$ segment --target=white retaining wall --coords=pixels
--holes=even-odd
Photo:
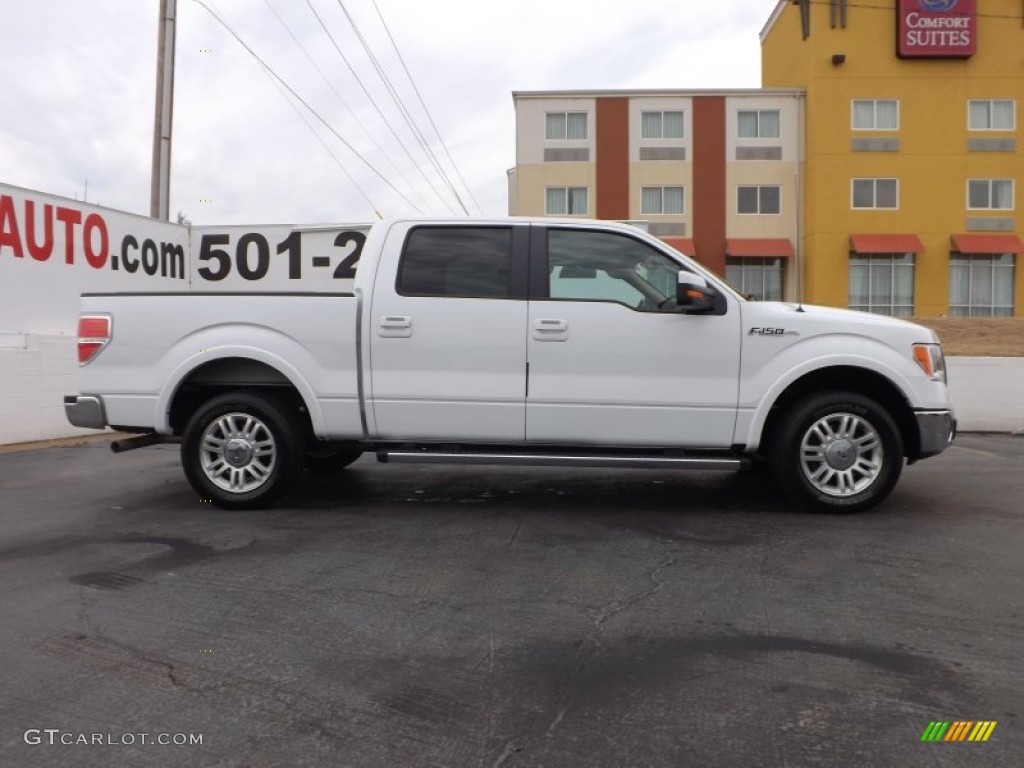
[[[970,357],[953,357],[947,359],[949,387],[960,430],[1008,432],[1024,430],[1024,358]]]
[[[75,428],[68,424],[63,411],[63,395],[76,393],[77,354],[75,336],[10,333],[0,332],[0,444],[16,443],[62,437],[91,434],[95,431]]]
[[[95,431],[75,428],[66,423],[63,408],[63,395],[76,393],[76,347],[75,336],[9,333],[0,332],[0,444],[14,443],[91,434]],[[959,357],[948,359],[950,389],[961,431],[1010,431],[1024,429],[1024,358]]]

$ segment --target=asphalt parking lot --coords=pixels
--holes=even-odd
[[[271,511],[226,513],[200,501],[185,482],[172,445],[113,456],[105,442],[0,455],[0,766],[554,766],[1021,766],[1024,705],[1024,438],[962,436],[948,453],[910,468],[884,507],[858,516],[815,516],[792,511],[765,481],[748,475],[630,471],[380,465],[367,456],[337,477],[308,477],[302,490]],[[932,720],[998,722],[986,743],[921,743],[922,732]]]

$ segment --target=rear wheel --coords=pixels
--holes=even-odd
[[[899,479],[903,464],[903,445],[899,430],[889,413],[872,399],[856,393],[838,391],[821,393],[795,405],[785,415],[770,455],[774,473],[784,492],[798,504],[816,511],[833,512],[858,512],[875,506],[887,497]]]
[[[286,415],[282,405],[270,396],[248,392],[234,392],[214,397],[198,409],[185,428],[181,451],[182,464],[187,478],[200,496],[225,509],[252,509],[268,506],[289,491],[299,479],[305,447],[301,432]]]

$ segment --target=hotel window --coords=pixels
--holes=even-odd
[[[914,253],[868,254],[853,253],[850,257],[849,282],[849,308],[892,316],[912,316],[914,311]]]
[[[970,179],[968,183],[968,210],[1012,210],[1014,206],[1014,191],[1013,180],[1005,179]]]
[[[854,130],[880,130],[893,131],[899,129],[899,102],[895,100],[852,100],[852,126]]]
[[[950,259],[950,317],[1009,317],[1013,315],[1015,269],[1013,253],[980,255],[953,253]]]
[[[551,112],[546,114],[546,140],[587,140],[588,121],[586,112]]]
[[[584,216],[588,214],[588,191],[586,187],[550,187],[546,189],[545,209],[546,215],[566,215],[573,216],[577,215]]]
[[[641,213],[647,215],[680,215],[684,213],[684,188],[680,186],[658,186],[654,187],[641,187]]]
[[[782,301],[783,269],[781,258],[748,258],[726,257],[726,278],[728,283],[740,293],[758,301]]]
[[[855,209],[898,209],[898,179],[853,179],[851,186],[851,206]]]
[[[1010,131],[1015,130],[1015,100],[969,100],[968,105],[968,130],[981,130]]]
[[[765,186],[738,186],[737,191],[737,214],[779,214],[781,209],[780,194],[780,186],[767,185]]]
[[[780,110],[740,110],[737,114],[737,134],[739,138],[780,138]]]
[[[682,139],[684,135],[683,111],[643,111],[641,115],[641,139]]]

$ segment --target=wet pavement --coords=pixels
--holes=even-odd
[[[819,516],[793,511],[769,483],[753,475],[674,472],[381,465],[366,456],[339,476],[308,476],[303,487],[271,511],[226,513],[198,500],[183,478],[174,446],[164,446],[113,456],[104,442],[0,455],[0,765],[9,766],[588,766],[1020,766],[1023,739],[1024,438],[964,435],[946,454],[908,468],[892,497],[878,510],[854,516]],[[986,743],[921,743],[922,732],[933,721],[997,721]]]

